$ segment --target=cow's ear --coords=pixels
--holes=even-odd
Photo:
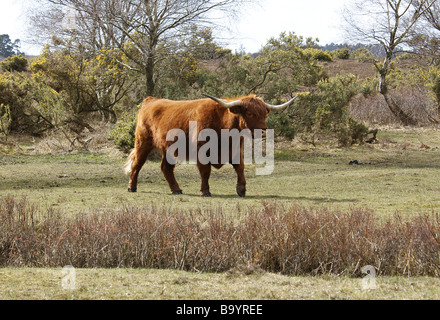
[[[266,108],[267,114],[268,116],[270,114],[271,110],[272,109]]]
[[[243,112],[243,110],[241,106],[235,106],[237,107],[233,107],[229,109],[232,113],[237,114],[242,114]]]

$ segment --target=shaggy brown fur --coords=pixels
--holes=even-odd
[[[143,101],[143,105],[139,113],[135,136],[135,147],[129,157],[125,172],[130,173],[129,192],[136,192],[139,172],[153,149],[157,148],[162,154],[161,168],[173,194],[181,194],[182,192],[174,176],[174,165],[170,165],[167,161],[166,156],[167,149],[175,142],[166,140],[167,134],[171,129],[180,129],[185,132],[189,145],[189,121],[196,121],[198,132],[204,129],[214,129],[220,137],[221,129],[236,129],[240,131],[246,129],[254,130],[259,129],[267,130],[266,117],[270,111],[262,100],[254,95],[227,100],[242,100],[244,104],[240,107],[235,107],[228,109],[221,106],[216,102],[210,99],[204,99],[192,101],[174,101],[149,97]],[[208,182],[212,166],[218,169],[224,165],[218,164],[212,164],[204,165],[198,162],[197,166],[200,172],[202,182],[201,191],[203,196],[211,196]],[[238,177],[237,186],[237,194],[244,198],[246,190],[246,183],[244,172],[243,150],[240,151],[241,159],[240,164],[233,165]],[[201,147],[205,142],[198,142],[197,148]]]

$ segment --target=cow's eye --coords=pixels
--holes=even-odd
[[[254,114],[250,112],[246,112],[246,117],[250,118],[254,117]]]

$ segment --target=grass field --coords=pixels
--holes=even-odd
[[[288,204],[297,203],[304,206],[327,207],[343,210],[352,207],[369,208],[381,217],[388,217],[397,212],[407,215],[422,213],[440,212],[440,131],[419,129],[407,130],[389,130],[378,133],[379,144],[347,148],[309,147],[305,146],[292,148],[284,142],[277,147],[274,173],[269,176],[255,176],[255,167],[247,166],[246,173],[248,184],[247,197],[241,200],[235,193],[235,173],[230,167],[213,172],[210,180],[213,199],[200,198],[200,180],[195,165],[181,165],[176,170],[176,175],[185,195],[172,197],[157,161],[147,162],[141,173],[137,194],[126,192],[128,179],[122,172],[125,157],[92,153],[61,155],[32,155],[7,151],[0,152],[0,197],[10,195],[18,198],[25,196],[41,208],[57,208],[69,216],[123,206],[127,204],[146,205],[154,204],[184,211],[190,209],[209,207],[223,207],[230,216],[239,218],[241,209],[249,206],[258,207],[265,200]],[[210,274],[188,273],[173,270],[93,269],[77,270],[78,286],[73,292],[61,289],[62,270],[58,269],[0,269],[0,299],[208,299],[439,299],[438,278],[383,277],[378,279],[378,289],[370,291],[362,290],[362,280],[345,277],[292,277],[262,272],[249,274],[237,273]],[[359,165],[348,165],[351,160],[358,160]]]
[[[413,278],[384,277],[376,279],[376,290],[363,290],[363,279],[324,276],[320,277],[292,277],[269,273],[259,273],[248,275],[241,273],[203,274],[191,273],[173,270],[110,269],[81,269],[76,271],[76,281],[74,290],[62,288],[62,280],[65,275],[60,269],[0,269],[0,299],[35,299],[39,300],[88,299],[92,300],[113,299],[137,299],[156,300],[161,299],[208,300],[295,300],[360,299],[364,300],[379,299],[440,299],[440,280],[436,278],[421,277]]]
[[[440,132],[421,130],[383,132],[379,134],[380,143],[376,145],[364,145],[347,149],[325,148],[302,150],[285,147],[276,150],[275,172],[269,176],[255,176],[255,166],[247,166],[246,175],[248,184],[247,197],[241,200],[235,193],[236,176],[234,170],[228,167],[213,171],[210,182],[213,199],[200,198],[200,178],[195,165],[181,165],[176,168],[176,176],[185,194],[181,196],[172,196],[160,169],[160,163],[156,161],[148,162],[141,171],[138,193],[132,194],[126,192],[128,181],[122,170],[126,157],[112,157],[100,154],[41,155],[0,155],[0,195],[25,195],[31,200],[37,201],[41,206],[62,208],[68,215],[96,208],[120,206],[127,203],[148,204],[152,202],[178,208],[193,208],[210,205],[228,207],[233,213],[237,206],[259,206],[262,200],[273,200],[289,203],[293,201],[305,205],[347,207],[356,206],[372,209],[379,214],[390,214],[398,211],[407,214],[440,210]],[[359,165],[348,165],[351,160],[358,160]]]

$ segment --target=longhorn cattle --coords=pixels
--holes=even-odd
[[[204,94],[207,98],[193,101],[174,101],[149,97],[145,99],[139,112],[135,135],[135,146],[128,159],[125,170],[130,176],[128,192],[137,192],[138,174],[153,149],[158,149],[162,155],[161,169],[173,194],[183,194],[176,180],[174,173],[175,164],[167,160],[167,151],[174,141],[167,141],[167,135],[172,130],[178,129],[186,134],[186,144],[190,145],[190,122],[197,123],[197,130],[210,129],[220,134],[223,129],[231,130],[236,129],[240,131],[248,129],[253,133],[256,129],[267,130],[266,118],[271,110],[281,110],[289,106],[295,101],[296,97],[284,104],[276,106],[266,103],[260,98],[254,95],[250,95],[234,99],[227,99],[223,100]],[[225,164],[220,162],[214,163],[203,163],[197,159],[197,165],[201,178],[201,192],[203,197],[210,197],[209,179],[212,167],[219,169]],[[234,152],[240,152],[240,161],[234,163],[230,161],[236,171],[237,177],[236,191],[240,197],[244,197],[246,193],[246,181],[244,173],[243,148],[243,140],[240,147]],[[200,148],[203,143],[197,141],[197,148]],[[230,158],[235,150],[230,150]],[[189,158],[188,152],[185,158]]]

